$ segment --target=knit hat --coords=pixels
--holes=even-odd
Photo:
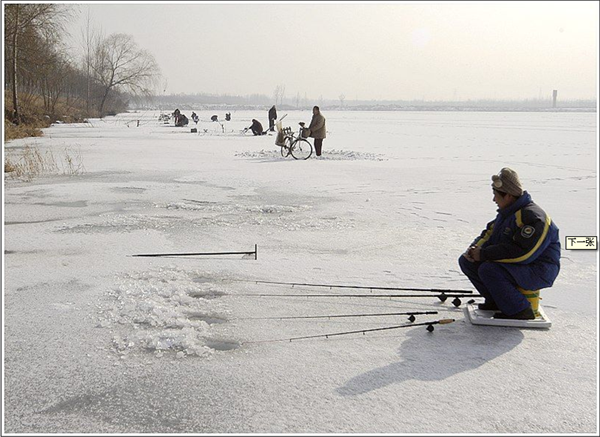
[[[523,193],[523,190],[517,173],[513,170],[509,168],[505,167],[496,175],[492,175],[492,186],[495,190],[509,194],[519,198]]]

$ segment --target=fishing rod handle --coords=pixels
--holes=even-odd
[[[447,324],[451,323],[455,321],[455,319],[442,319],[437,322],[440,324]]]

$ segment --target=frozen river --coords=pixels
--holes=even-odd
[[[16,161],[27,148],[54,158],[56,168],[27,180],[4,177],[4,249],[5,431],[23,433],[75,432],[242,433],[448,433],[597,432],[597,321],[598,251],[566,250],[566,236],[598,236],[598,173],[597,114],[556,112],[364,112],[323,110],[328,130],[322,159],[300,161],[281,157],[273,135],[256,136],[240,132],[256,118],[267,126],[267,111],[231,111],[231,122],[210,122],[212,114],[224,119],[225,111],[196,111],[201,121],[180,129],[158,120],[160,111],[132,112],[83,124],[56,124],[40,136],[6,143],[4,155]],[[315,293],[315,289],[260,284],[255,281],[269,281],[421,288],[472,288],[458,270],[457,258],[495,215],[489,177],[507,165],[518,172],[525,189],[558,225],[563,243],[561,272],[552,290],[542,290],[542,303],[554,326],[548,331],[474,327],[465,322],[461,309],[433,298],[314,298],[251,296],[256,294]],[[393,311],[438,311],[437,315],[416,320],[456,319],[430,333],[418,326],[381,333],[291,342],[274,340],[406,323],[397,317],[332,320],[274,320],[268,318]],[[252,251],[258,244],[258,256],[131,257],[141,253]],[[310,121],[310,111],[279,111],[284,127]],[[425,410],[417,399],[433,399]]]

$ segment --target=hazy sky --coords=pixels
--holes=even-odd
[[[343,94],[347,101],[357,99],[424,99],[428,100],[493,98],[504,99],[549,98],[554,88],[562,99],[596,98],[598,82],[598,1],[578,2],[370,2],[214,2],[78,3],[78,14],[69,27],[74,39],[79,40],[88,12],[93,27],[104,34],[125,33],[133,36],[138,46],[151,52],[161,68],[165,93],[211,93],[236,95],[261,94],[271,96],[278,85],[285,86],[285,97],[338,99]]]

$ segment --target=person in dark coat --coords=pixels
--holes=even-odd
[[[552,286],[560,270],[560,248],[559,229],[542,208],[533,202],[529,193],[523,190],[517,173],[509,168],[503,168],[498,175],[492,175],[493,200],[499,206],[497,216],[471,244],[459,259],[459,265],[462,271],[485,299],[484,303],[479,305],[479,309],[500,311],[493,318],[527,320],[536,319],[530,302],[520,289],[534,291]]]
[[[319,106],[313,106],[313,116],[311,120],[310,124],[308,128],[308,136],[314,138],[314,144],[316,156],[321,156],[323,139],[326,138],[326,121],[325,117],[321,114]]]
[[[273,105],[270,109],[268,113],[269,123],[269,131],[274,131],[275,125],[275,121],[277,118],[277,113],[275,105]]]
[[[262,135],[266,133],[263,130],[262,124],[257,120],[256,119],[252,119],[252,124],[249,128],[253,133],[255,135]]]

